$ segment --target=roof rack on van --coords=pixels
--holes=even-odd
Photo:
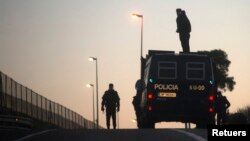
[[[208,55],[204,54],[197,52],[191,52],[187,53],[183,52],[179,52],[180,55],[192,55],[203,56],[207,56]]]
[[[191,52],[187,53],[183,52],[179,52],[179,54],[175,54],[175,52],[173,51],[157,50],[148,50],[148,54],[146,55],[146,59],[147,58],[154,55],[167,55],[165,54],[170,55],[181,55],[190,56],[188,55],[195,56],[193,55],[198,56],[206,56],[208,55],[197,52]]]
[[[150,56],[158,54],[173,54],[174,56],[175,52],[174,51],[170,51],[156,50],[148,50],[148,56]]]

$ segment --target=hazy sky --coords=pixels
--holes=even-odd
[[[98,58],[99,79],[99,104],[104,91],[107,89],[110,82],[114,83],[114,87],[119,93],[121,100],[121,110],[119,115],[121,128],[134,128],[137,126],[130,120],[135,118],[132,102],[132,98],[135,94],[134,84],[140,75],[140,19],[134,19],[129,15],[133,12],[137,12],[143,14],[144,18],[144,48],[143,55],[145,56],[148,49],[163,50],[171,50],[177,52],[181,51],[181,47],[178,35],[176,32],[176,8],[181,8],[185,10],[192,24],[192,29],[190,41],[191,51],[220,49],[225,50],[231,63],[229,75],[235,77],[236,85],[234,91],[223,93],[227,96],[231,103],[230,111],[234,112],[239,108],[250,104],[249,94],[250,66],[250,41],[250,1],[248,0],[0,0],[0,70],[18,82],[30,88],[36,92],[75,111],[92,121],[92,90],[84,86],[88,83],[95,83],[95,63],[87,61],[89,56],[93,56]],[[100,124],[105,127],[105,116],[100,110]]]

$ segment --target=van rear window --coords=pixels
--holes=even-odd
[[[159,63],[158,61],[158,78],[161,79],[176,79],[177,77],[177,63],[175,62],[164,61],[160,61]]]
[[[204,80],[205,78],[205,64],[200,62],[187,62],[186,65],[186,79],[191,80]]]

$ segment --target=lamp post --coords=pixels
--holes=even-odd
[[[141,18],[141,49],[140,53],[141,65],[141,76],[140,77],[142,81],[143,78],[143,67],[142,69],[143,65],[143,59],[142,61],[143,57],[143,16],[144,15],[140,14],[133,13],[132,16],[135,17]]]
[[[99,127],[99,111],[98,104],[99,106],[98,99],[98,62],[96,57],[89,57],[89,61],[95,61],[96,63],[96,109],[97,115],[96,113],[97,117],[97,121],[96,119],[97,125],[97,130]]]
[[[86,87],[90,87],[88,88],[92,87],[93,95],[93,121],[95,124],[95,112],[94,103],[95,105],[94,100],[94,84],[87,84]]]

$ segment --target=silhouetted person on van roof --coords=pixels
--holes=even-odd
[[[113,126],[115,130],[116,128],[116,111],[119,112],[120,108],[120,99],[118,95],[117,91],[114,90],[113,86],[114,85],[110,83],[109,85],[109,89],[106,91],[105,92],[102,98],[102,104],[101,102],[102,106],[101,109],[104,113],[104,105],[106,109],[106,120],[107,128],[110,129],[110,119],[112,116]]]
[[[189,41],[190,37],[191,28],[191,24],[187,16],[186,17],[186,13],[185,11],[178,8],[177,10],[176,8],[177,18],[176,20],[177,24],[177,28],[176,32],[179,33],[179,37],[181,42],[182,48],[184,53],[189,53],[190,51]]]
[[[225,124],[227,115],[227,110],[230,106],[231,105],[227,98],[226,97],[225,95],[224,97],[220,91],[218,92],[217,93],[217,97],[215,103],[215,110],[217,114],[217,125],[220,125]]]

